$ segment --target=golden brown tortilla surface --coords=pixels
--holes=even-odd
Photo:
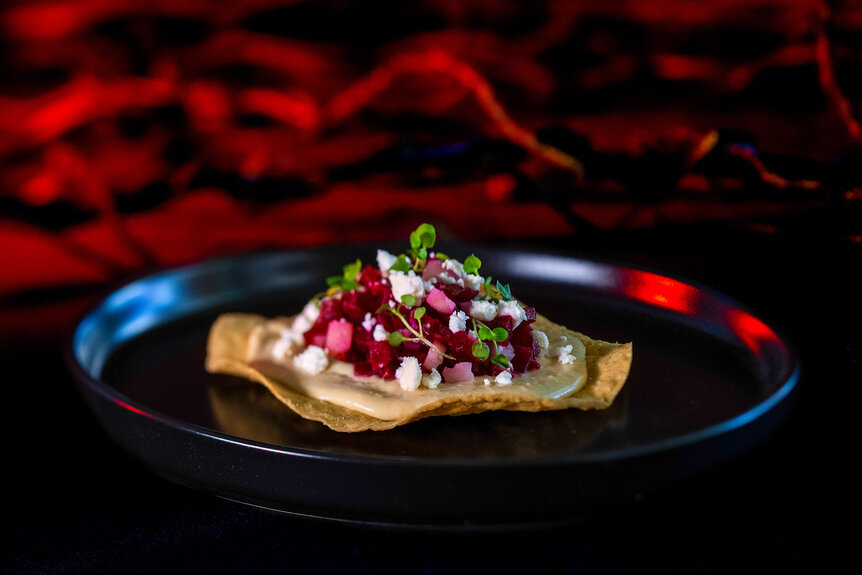
[[[302,378],[315,378],[286,364],[278,366],[264,362],[250,361],[248,357],[249,341],[252,333],[271,320],[258,315],[233,313],[220,316],[211,328],[207,348],[206,369],[211,372],[235,375],[260,383],[285,405],[304,418],[317,421],[336,431],[349,432],[390,429],[422,418],[440,415],[461,415],[493,410],[534,411],[569,409],[603,409],[609,407],[621,389],[628,375],[632,359],[632,345],[595,340],[554,323],[542,316],[537,317],[534,329],[578,339],[586,350],[584,381],[579,381],[574,392],[564,397],[541,397],[525,392],[525,386],[485,386],[481,375],[472,385],[462,386],[457,393],[433,395],[435,390],[421,390],[430,399],[395,417],[383,419],[312,397],[302,392]],[[542,372],[542,368],[516,377],[515,381],[528,382]],[[542,366],[555,367],[558,360],[543,353],[539,360]],[[363,378],[329,374],[329,377],[343,377],[345,383],[362,383]],[[397,382],[390,383],[397,388]]]

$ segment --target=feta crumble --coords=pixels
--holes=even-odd
[[[432,369],[429,374],[424,375],[422,378],[422,384],[431,389],[436,389],[442,381],[442,377],[436,369]]]
[[[394,265],[397,260],[397,256],[385,250],[379,249],[378,248],[376,258],[378,265],[379,270],[385,275],[388,272],[392,265]]]
[[[510,316],[514,319],[513,329],[522,323],[526,318],[526,312],[517,301],[503,301],[498,304],[498,316]]]
[[[508,371],[502,371],[497,375],[495,379],[495,383],[500,386],[510,385],[512,382],[512,373]]]
[[[298,368],[312,375],[316,375],[326,369],[329,364],[329,359],[324,349],[318,346],[310,345],[301,353],[294,357],[294,365]]]
[[[489,321],[497,317],[498,310],[497,305],[489,301],[481,300],[475,300],[470,302],[470,315],[475,318],[484,321]]]
[[[362,320],[362,325],[365,330],[370,332],[374,327],[376,323],[376,319],[372,315],[370,312],[367,312],[364,317],[363,322]]]
[[[271,350],[271,354],[274,358],[282,360],[294,355],[297,351],[303,347],[305,343],[303,335],[291,329],[282,330],[279,338],[273,344]]]
[[[491,381],[487,378],[484,379],[484,384],[485,386],[489,386],[491,385]]]
[[[411,269],[406,275],[404,272],[391,272],[389,276],[389,281],[392,288],[392,295],[395,300],[400,302],[403,295],[412,295],[416,300],[418,306],[426,296],[425,285],[421,277],[417,276]]]
[[[320,314],[320,309],[314,302],[310,301],[304,307],[300,314],[295,318],[291,327],[292,330],[297,333],[302,334],[308,331],[314,324]]]
[[[554,354],[558,357],[559,363],[564,365],[574,363],[576,357],[572,354],[573,346],[571,344],[563,346],[557,347]]]
[[[417,358],[412,356],[401,358],[401,365],[396,371],[395,375],[398,380],[400,387],[405,391],[415,391],[420,385],[422,378],[422,371]]]
[[[380,324],[376,324],[374,328],[372,336],[375,341],[384,341],[388,339],[388,333],[384,327]]]
[[[456,310],[450,315],[448,324],[449,330],[453,333],[455,333],[466,330],[466,326],[467,316],[465,312],[461,310]]]
[[[549,340],[547,336],[543,331],[539,330],[533,329],[531,333],[534,340],[538,341],[540,346],[543,350],[547,350],[549,346]]]

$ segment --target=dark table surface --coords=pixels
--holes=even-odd
[[[63,363],[59,344],[78,314],[95,296],[95,292],[60,290],[10,299],[0,306],[6,445],[12,447],[3,465],[6,482],[0,571],[13,573],[176,572],[229,573],[271,572],[360,573],[539,572],[726,572],[732,569],[823,565],[840,554],[831,544],[845,528],[836,519],[847,512],[852,454],[862,338],[857,328],[860,306],[852,270],[860,263],[860,244],[801,234],[786,236],[750,232],[706,230],[615,235],[587,247],[587,252],[651,266],[699,281],[732,295],[781,328],[799,346],[803,368],[798,394],[786,423],[763,445],[741,457],[653,492],[642,493],[634,502],[560,527],[516,532],[425,532],[353,527],[292,518],[227,501],[172,483],[158,476],[113,444],[85,405]]]

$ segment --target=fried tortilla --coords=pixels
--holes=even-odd
[[[270,351],[281,330],[290,326],[292,318],[269,319],[259,315],[234,313],[220,316],[211,328],[207,347],[206,368],[209,372],[233,375],[260,383],[285,405],[304,418],[317,421],[338,432],[383,431],[431,416],[460,415],[496,410],[535,412],[575,408],[584,410],[604,409],[610,406],[622,388],[628,375],[632,359],[632,343],[612,343],[593,339],[555,323],[539,314],[533,327],[547,334],[549,345],[539,358],[540,368],[514,377],[511,384],[499,385],[491,378],[478,376],[472,382],[444,383],[433,389],[423,387],[410,391],[403,390],[396,381],[373,377],[354,377],[351,364],[334,361],[321,373],[312,375],[297,368],[289,361],[276,360]],[[554,348],[572,344],[575,357],[564,362],[554,355]]]

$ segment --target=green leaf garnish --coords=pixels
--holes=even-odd
[[[425,307],[420,307],[416,309],[415,310],[413,314],[414,319],[418,321],[425,315],[426,311],[427,311]]]
[[[433,247],[436,241],[436,231],[433,225],[423,223],[415,230],[410,235],[410,246],[415,250],[422,248],[429,248]]]
[[[404,338],[402,332],[395,331],[388,334],[388,342],[390,346],[395,347],[400,346]]]
[[[503,327],[498,327],[493,329],[490,339],[496,342],[501,342],[505,341],[508,337],[508,333]]]
[[[496,287],[502,298],[506,301],[512,301],[513,299],[511,292],[509,284],[504,285],[498,280],[496,283]]]
[[[438,260],[443,261],[450,259],[449,256],[441,252],[435,252],[435,256]]]
[[[402,303],[409,307],[415,306],[416,302],[416,297],[411,294],[403,294],[400,299]]]
[[[336,286],[341,286],[344,280],[343,276],[330,276],[326,278],[326,282],[327,286],[331,287]]]
[[[498,354],[491,359],[491,363],[499,366],[505,369],[509,368],[509,362],[507,357],[501,354]]]
[[[463,268],[466,273],[471,274],[477,274],[481,266],[481,260],[473,254],[472,254],[466,258],[463,263]]]
[[[397,258],[395,263],[390,267],[390,270],[398,271],[406,273],[410,268],[410,262],[404,254],[400,254]]]
[[[490,352],[488,345],[480,341],[473,344],[472,349],[472,355],[478,359],[483,360],[488,359]]]

